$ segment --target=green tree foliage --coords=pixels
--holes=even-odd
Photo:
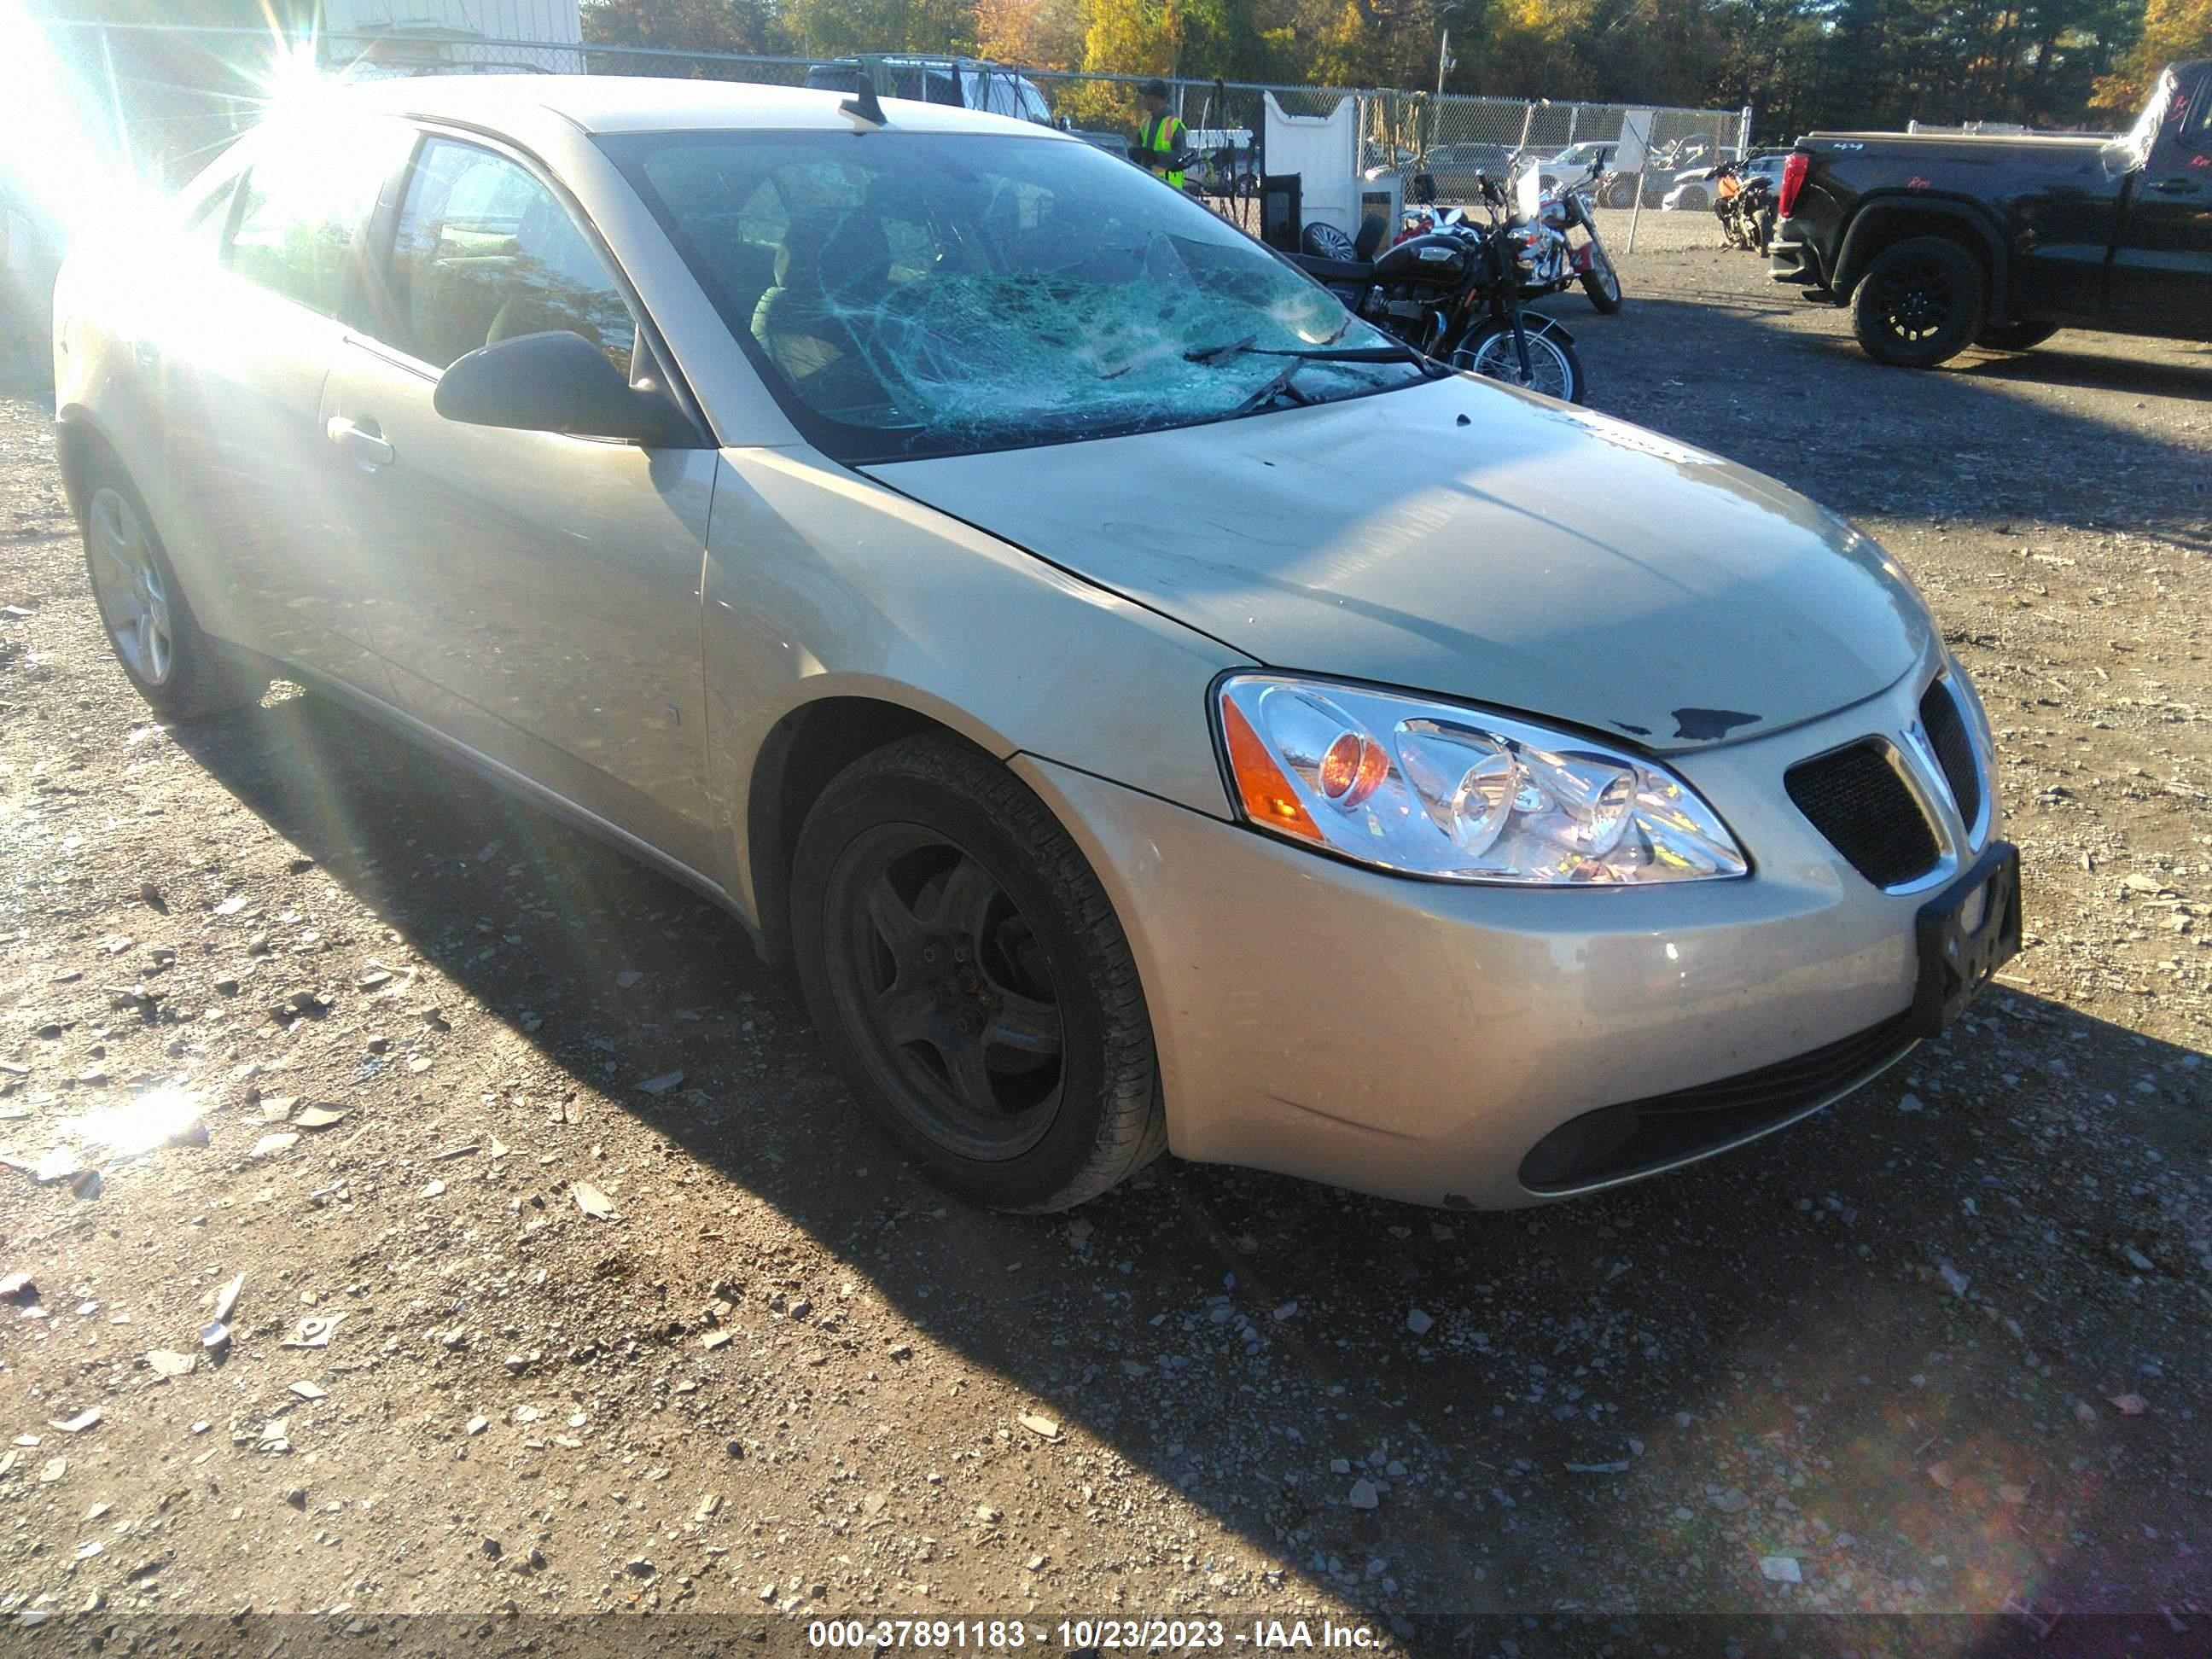
[[[1755,108],[1761,137],[1783,139],[1810,128],[1993,120],[2051,127],[2110,121],[2135,101],[2160,62],[2212,49],[2212,0],[585,0],[586,39],[605,44],[820,56],[871,51],[972,52],[1034,67],[1340,86],[1434,87],[1443,31],[1451,31],[1449,91],[1534,98]],[[1078,119],[1134,118],[1127,92],[1091,86],[1066,94]]]
[[[2212,56],[2212,0],[2149,0],[2138,42],[2112,75],[2097,83],[2094,106],[2113,114],[2123,114],[2140,106],[2157,71],[2166,63]]]

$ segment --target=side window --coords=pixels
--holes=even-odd
[[[550,331],[574,331],[601,349],[627,377],[631,372],[636,329],[629,305],[587,239],[548,188],[519,164],[495,153],[454,140],[428,140],[410,179],[397,229],[392,260],[392,316],[382,331],[398,336],[388,342],[441,370],[467,352],[514,336]]]
[[[237,189],[242,195],[234,227],[224,250],[225,263],[240,276],[327,317],[338,315],[343,298],[346,261],[355,234],[373,208],[381,185],[404,156],[410,135],[400,123],[380,123],[360,128],[349,125],[300,135],[270,136]]]
[[[2200,155],[2212,155],[2212,76],[2202,79],[2194,94],[2180,94],[2193,99],[2194,106],[2186,112],[2182,133],[2182,143]]]

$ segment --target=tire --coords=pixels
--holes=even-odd
[[[1327,258],[1350,261],[1357,258],[1353,240],[1336,227],[1322,222],[1306,225],[1301,237],[1302,245],[1307,254]]]
[[[1685,191],[1674,204],[1675,210],[1686,211],[1701,211],[1709,210],[1711,205],[1710,199],[1703,191],[1693,188]]]
[[[1586,380],[1573,346],[1551,331],[1527,331],[1530,364],[1535,376],[1534,382],[1522,382],[1510,328],[1492,319],[1467,334],[1451,353],[1452,367],[1539,392],[1576,404],[1586,401]]]
[[[1078,848],[1036,795],[991,757],[947,735],[905,739],[861,758],[829,783],[802,826],[793,873],[793,939],[811,1014],[856,1098],[933,1180],[980,1205],[1021,1213],[1064,1210],[1104,1192],[1158,1156],[1166,1146],[1154,1043],[1133,958],[1107,896]]]
[[[1617,314],[1622,308],[1624,297],[1617,270],[1602,246],[1593,238],[1591,267],[1580,274],[1579,280],[1583,289],[1595,308],[1603,315]]]
[[[185,721],[216,716],[258,702],[268,687],[267,674],[256,672],[247,657],[201,631],[143,498],[120,463],[105,449],[97,449],[88,461],[82,526],[88,580],[111,649],[128,680],[149,708],[164,719]]]
[[[1984,327],[1974,336],[1973,343],[1988,350],[2010,352],[2026,351],[2042,343],[2057,331],[2057,325],[2031,322],[2016,322]]]
[[[1966,347],[1981,331],[1986,284],[1978,260],[1957,243],[1941,236],[1919,236],[1895,242],[1877,254],[1858,283],[1852,298],[1854,331],[1863,349],[1876,361],[1899,367],[1929,369],[1948,360]]]

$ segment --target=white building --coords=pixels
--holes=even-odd
[[[580,0],[323,0],[320,29],[331,61],[362,60],[380,70],[400,73],[461,70],[489,72],[520,70],[575,73],[583,71]],[[534,46],[488,46],[483,42],[539,43]],[[376,36],[375,45],[348,39],[356,36]]]

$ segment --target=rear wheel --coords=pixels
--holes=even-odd
[[[1985,286],[1980,264],[1961,246],[1943,237],[1921,236],[1896,242],[1875,257],[1852,297],[1855,334],[1864,349],[1877,361],[1899,367],[1930,368],[1953,357],[1975,338],[1982,325]]]
[[[2057,331],[2057,325],[2023,321],[1985,327],[1974,336],[1973,344],[1990,350],[2011,352],[2026,351],[2044,342]]]
[[[191,720],[219,714],[259,700],[268,683],[245,656],[201,632],[141,496],[118,460],[101,451],[88,463],[82,526],[88,574],[100,619],[114,655],[134,689],[155,712],[167,719]]]
[[[1571,344],[1550,331],[1528,330],[1527,339],[1530,374],[1524,376],[1510,327],[1492,319],[1467,336],[1451,355],[1452,367],[1501,380],[1571,403],[1583,403],[1586,388],[1578,358]]]
[[[1067,1208],[1110,1188],[1164,1149],[1150,1022],[1129,948],[1106,895],[1079,849],[1036,797],[995,761],[952,738],[932,736],[903,741],[865,757],[830,783],[804,824],[793,875],[793,936],[809,1007],[848,1084],[866,1109],[935,1180],[971,1200],[1001,1209],[1034,1212]]]

